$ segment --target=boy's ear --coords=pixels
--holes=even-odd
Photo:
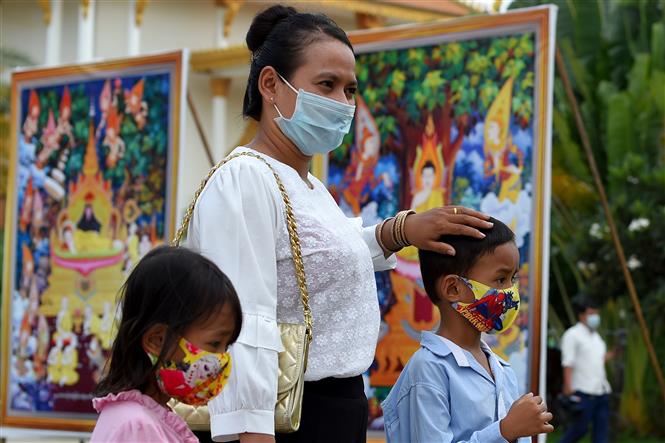
[[[159,323],[151,326],[144,334],[142,338],[142,346],[145,351],[155,356],[160,356],[162,349],[165,340],[167,329],[167,325]]]
[[[452,303],[460,301],[462,296],[462,291],[461,282],[458,276],[454,275],[447,275],[439,279],[437,285],[437,291],[441,300],[450,303]]]

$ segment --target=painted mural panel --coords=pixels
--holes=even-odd
[[[69,420],[89,419],[94,412],[90,399],[110,351],[114,335],[117,293],[133,265],[152,248],[167,241],[172,229],[179,126],[181,52],[155,58],[135,59],[104,66],[82,66],[40,71],[25,71],[14,75],[14,125],[16,154],[12,165],[7,248],[3,303],[5,309],[3,341],[3,369],[4,417],[27,424],[42,419],[60,421],[65,428]]]
[[[521,305],[518,319],[510,329],[498,335],[484,335],[484,339],[498,355],[510,361],[524,389],[529,386],[530,371],[538,371],[530,359],[532,320],[540,316],[540,291],[532,286],[531,278],[541,279],[542,266],[535,256],[542,254],[543,227],[539,225],[543,212],[538,202],[547,199],[546,172],[549,168],[549,144],[543,136],[548,129],[548,89],[543,74],[552,71],[542,44],[550,39],[541,26],[506,28],[503,16],[492,23],[483,18],[464,19],[455,23],[465,31],[454,34],[456,26],[433,25],[428,29],[404,28],[359,34],[353,42],[357,50],[357,71],[359,90],[354,126],[341,147],[331,153],[327,161],[327,183],[332,194],[348,216],[361,216],[365,225],[375,224],[405,208],[420,212],[445,205],[461,205],[485,212],[504,222],[514,231],[521,257],[520,280]],[[377,273],[376,278],[382,317],[380,336],[374,362],[368,374],[370,389],[370,428],[382,429],[382,419],[379,405],[418,346],[421,331],[437,329],[440,320],[438,312],[425,293],[419,267],[417,250],[410,246],[397,254],[397,268],[392,272]]]

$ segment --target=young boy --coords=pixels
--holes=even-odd
[[[552,418],[541,398],[530,393],[518,398],[517,380],[509,364],[495,355],[481,339],[481,332],[500,332],[510,327],[518,314],[519,302],[517,279],[519,256],[512,231],[497,219],[490,219],[494,227],[481,231],[487,236],[481,240],[463,236],[445,236],[440,239],[454,248],[457,254],[453,256],[420,250],[420,265],[426,293],[440,311],[442,321],[437,333],[423,332],[420,349],[412,356],[383,405],[388,443],[429,443],[468,442],[481,443],[530,442],[530,436],[554,431],[549,422]]]

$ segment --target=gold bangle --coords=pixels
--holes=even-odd
[[[398,214],[397,220],[398,222],[397,230],[397,234],[399,245],[404,248],[404,247],[408,246],[405,241],[404,239],[403,232],[403,227],[405,216],[405,212],[403,211]]]
[[[407,238],[405,234],[405,226],[406,218],[410,215],[416,212],[412,210],[406,210],[404,211],[400,211],[395,217],[395,221],[393,227],[393,239],[396,244],[403,248],[411,245]]]
[[[394,240],[396,244],[403,248],[405,247],[402,239],[400,226],[402,222],[403,216],[403,212],[399,212],[396,216],[395,218],[394,229]]]
[[[399,211],[395,216],[394,219],[391,231],[391,235],[393,243],[399,247],[400,249],[402,248],[398,235],[398,227],[400,215]]]
[[[401,239],[402,244],[406,247],[411,246],[411,244],[408,239],[405,232],[405,226],[407,217],[415,213],[415,211],[411,210],[407,211],[402,211],[402,212],[401,222],[399,228],[399,232]]]
[[[395,218],[393,217],[389,217],[389,218],[382,221],[379,225],[377,231],[377,241],[382,250],[387,251],[393,253],[398,251],[400,249],[396,250],[393,250],[387,247],[383,242],[382,237],[382,233],[385,226],[385,224],[390,220]]]

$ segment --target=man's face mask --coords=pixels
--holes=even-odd
[[[200,349],[182,337],[178,343],[185,355],[181,362],[169,361],[163,362],[157,369],[156,377],[159,388],[163,393],[183,403],[196,406],[205,404],[221,392],[227,381],[231,371],[231,358],[229,353],[213,353]],[[156,356],[149,354],[153,365],[158,361]]]
[[[474,280],[468,279],[463,277],[459,277],[462,282],[473,292],[475,301],[471,303],[457,302],[451,304],[453,308],[463,316],[480,332],[493,333],[497,333],[505,331],[513,324],[517,317],[519,310],[520,297],[517,282],[507,289],[498,289],[490,287]]]

